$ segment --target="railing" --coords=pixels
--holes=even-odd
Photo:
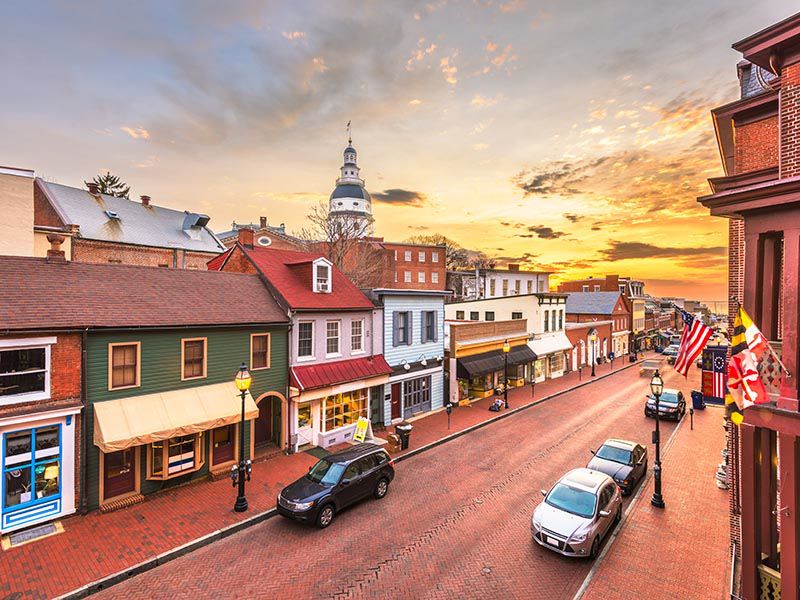
[[[781,596],[781,576],[780,572],[771,568],[763,564],[758,565],[759,583],[759,596],[760,600],[780,600]]]
[[[768,351],[763,354],[758,366],[760,377],[766,388],[770,400],[776,401],[779,395],[782,381],[784,373],[781,365],[775,358],[776,354],[779,358],[782,353],[782,341],[771,341],[769,343],[775,354]]]

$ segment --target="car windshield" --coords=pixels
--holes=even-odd
[[[678,404],[678,398],[677,393],[664,391],[659,399],[659,404]],[[648,395],[648,399],[653,403],[656,401],[653,395]]]
[[[544,501],[550,505],[561,510],[586,518],[591,518],[594,513],[596,498],[593,493],[571,487],[562,483],[558,483],[550,492]]]
[[[333,485],[337,484],[344,470],[344,465],[339,463],[333,463],[327,460],[322,459],[310,470],[307,476],[311,481],[325,485]]]
[[[604,445],[597,451],[595,455],[600,458],[626,465],[631,464],[631,451],[624,449],[608,445]]]

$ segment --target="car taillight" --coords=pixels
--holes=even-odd
[[[389,463],[388,464],[393,467],[394,467],[394,461],[395,463],[394,459],[390,459]]]

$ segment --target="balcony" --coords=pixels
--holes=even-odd
[[[780,572],[764,564],[758,565],[759,591],[759,600],[780,600],[781,596],[781,576]]]

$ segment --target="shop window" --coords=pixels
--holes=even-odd
[[[50,345],[41,347],[12,348],[0,350],[0,404],[45,399],[49,397],[50,377]]]
[[[351,352],[356,353],[363,352],[364,348],[363,341],[363,334],[364,320],[353,320],[351,323]]]
[[[325,431],[328,432],[340,427],[354,423],[361,417],[367,417],[368,405],[368,389],[361,389],[354,391],[327,397],[324,402],[325,412]]]
[[[167,479],[197,470],[202,467],[205,461],[205,450],[203,446],[204,432],[180,436],[166,440],[154,442],[148,445],[148,479]]]
[[[199,338],[197,339],[186,339],[182,340],[182,365],[182,379],[193,379],[206,377],[206,338]]]
[[[470,314],[470,320],[473,321],[478,321],[479,319],[479,312],[477,311],[471,311]]]
[[[340,354],[340,321],[328,321],[326,324],[326,356],[336,355]]]
[[[313,357],[313,341],[314,323],[310,321],[298,323],[298,358],[308,358]]]
[[[523,313],[521,312],[512,312],[511,318],[513,319],[511,320],[521,320],[523,317]]]
[[[60,424],[6,433],[3,437],[4,448],[3,471],[3,509],[13,509],[30,506],[49,499],[60,494]]]
[[[486,311],[485,314],[485,320],[488,321],[494,321],[495,319],[495,313],[492,311]]]
[[[140,363],[141,347],[139,342],[134,343],[128,343],[110,344],[109,349],[109,390],[121,389],[140,386]]]
[[[456,320],[464,320],[465,316],[465,312],[463,311],[456,311]]]
[[[549,357],[550,369],[550,373],[561,371],[563,370],[564,356],[560,353],[555,353]]]
[[[255,334],[251,335],[251,370],[270,368],[270,342],[271,338],[269,333],[263,334]]]

